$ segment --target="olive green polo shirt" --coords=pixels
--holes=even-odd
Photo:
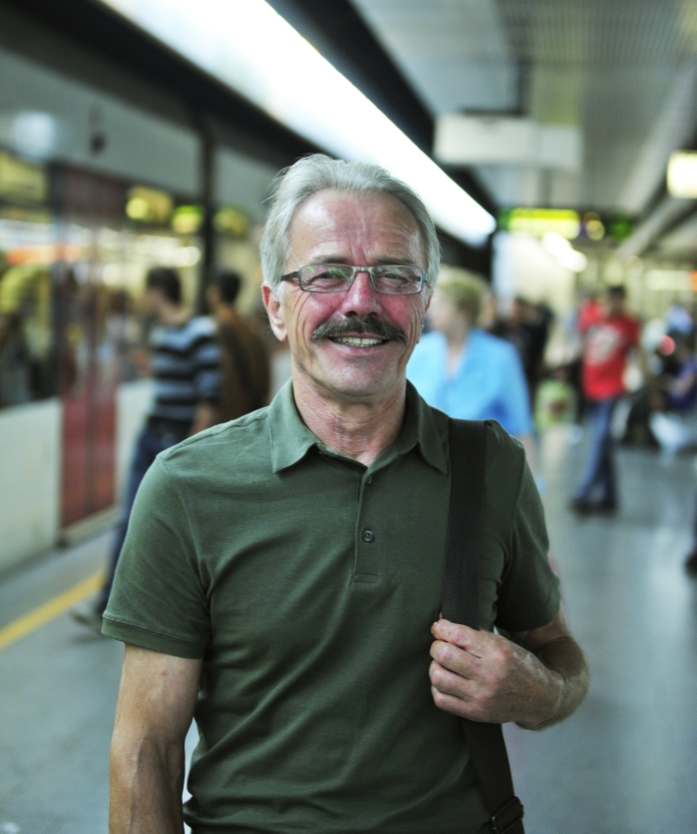
[[[140,487],[104,622],[104,633],[128,643],[181,657],[204,658],[201,687],[195,715],[200,735],[191,770],[185,818],[197,834],[220,832],[435,834],[480,834],[487,819],[458,720],[433,706],[428,675],[431,624],[438,618],[449,499],[448,417],[427,405],[409,385],[405,421],[398,439],[367,467],[324,446],[300,420],[289,383],[267,408],[199,434],[160,454]],[[548,624],[559,610],[558,584],[546,559],[547,540],[541,505],[521,449],[496,423],[489,422],[482,527],[484,557],[480,574],[482,626],[522,631]]]

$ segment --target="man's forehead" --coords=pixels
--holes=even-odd
[[[422,250],[422,239],[420,227],[411,212],[401,201],[389,194],[380,192],[360,194],[330,190],[326,190],[314,194],[298,208],[289,229],[289,243],[291,249],[310,245],[322,247],[354,240],[367,243],[416,247]]]

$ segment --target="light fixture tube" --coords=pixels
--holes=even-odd
[[[408,184],[421,196],[437,224],[452,235],[473,245],[481,245],[496,226],[495,219],[456,183],[372,103],[263,0],[101,0],[106,4],[216,78],[237,91],[277,120],[338,157],[380,164]]]

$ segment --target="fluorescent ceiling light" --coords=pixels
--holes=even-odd
[[[209,73],[233,88],[282,123],[339,157],[379,164],[407,183],[421,196],[437,224],[447,232],[474,245],[480,245],[495,228],[495,220],[433,161],[263,0],[131,0],[101,0]]]
[[[582,272],[587,266],[587,257],[582,253],[572,248],[568,240],[561,235],[555,232],[547,232],[542,239],[542,245],[556,260],[563,267],[574,272]]]
[[[697,198],[697,152],[673,152],[669,159],[667,171],[667,187],[670,194],[677,198]]]

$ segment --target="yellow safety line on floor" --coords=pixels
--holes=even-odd
[[[36,630],[100,588],[103,581],[103,575],[101,571],[25,615],[19,618],[0,630],[0,651]]]

